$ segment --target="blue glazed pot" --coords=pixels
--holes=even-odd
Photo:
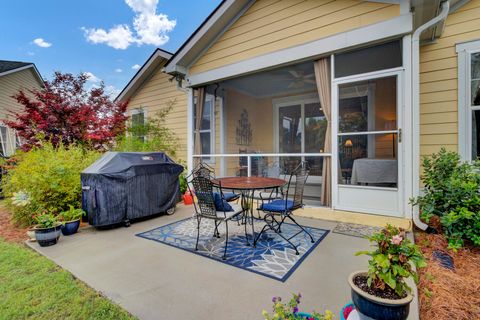
[[[52,245],[56,244],[59,238],[61,233],[61,228],[62,226],[63,225],[59,224],[55,226],[50,228],[35,228],[35,236],[36,240],[41,247],[51,246]]]
[[[67,236],[75,234],[77,232],[80,225],[80,219],[76,220],[70,221],[69,222],[65,222],[62,226],[61,231],[64,236]]]
[[[360,319],[391,320],[404,320],[408,318],[410,304],[413,299],[413,296],[409,294],[403,299],[393,300],[380,298],[365,292],[354,284],[353,279],[358,275],[367,275],[367,272],[362,271],[352,272],[348,279],[351,289],[352,300],[360,316]]]

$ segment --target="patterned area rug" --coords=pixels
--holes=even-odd
[[[332,232],[350,236],[360,237],[363,238],[371,236],[372,234],[381,230],[382,229],[381,227],[377,227],[358,224],[346,223],[338,223]]]
[[[257,243],[256,248],[246,245],[245,227],[234,221],[229,223],[229,240],[226,260],[222,260],[225,242],[225,226],[224,222],[219,228],[220,238],[213,237],[214,225],[213,220],[203,219],[201,223],[198,251],[195,251],[195,247],[197,232],[197,220],[193,218],[188,218],[152,230],[137,234],[137,236],[162,243],[194,253],[246,270],[253,272],[284,282],[295,270],[314,248],[322,241],[329,231],[310,227],[305,227],[312,235],[315,242],[311,243],[310,239],[306,233],[302,232],[291,240],[297,247],[300,254],[296,255],[294,249],[280,237],[271,231],[264,233]],[[298,232],[299,228],[292,224],[283,223],[282,234],[288,238]],[[260,232],[264,224],[263,220],[255,220],[254,225],[256,232]],[[247,229],[249,242],[253,243],[251,232],[251,225],[249,224]]]

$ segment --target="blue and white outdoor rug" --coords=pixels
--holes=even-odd
[[[315,241],[313,244],[306,233],[302,232],[291,240],[297,247],[300,254],[296,255],[294,249],[285,241],[272,231],[265,232],[257,243],[256,248],[246,245],[244,225],[239,225],[234,221],[229,222],[229,237],[226,261],[222,259],[225,241],[225,222],[219,226],[220,238],[213,237],[214,229],[213,220],[203,219],[201,223],[198,251],[195,251],[195,247],[197,232],[197,218],[188,218],[138,234],[137,236],[162,243],[194,253],[240,268],[253,272],[284,282],[325,237],[330,231],[311,227],[305,227],[312,235]],[[300,230],[295,224],[284,223],[282,227],[282,234],[288,238]],[[255,220],[254,226],[257,233],[261,230],[264,224],[263,220]],[[251,225],[248,225],[249,241],[253,243],[251,235]]]

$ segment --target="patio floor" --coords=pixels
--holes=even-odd
[[[261,310],[270,311],[272,296],[280,296],[285,300],[289,299],[292,293],[302,292],[301,310],[308,311],[330,309],[337,315],[343,305],[350,300],[350,290],[346,280],[351,271],[366,269],[367,257],[355,257],[354,253],[360,250],[368,249],[370,243],[364,239],[330,232],[325,238],[284,283],[166,245],[134,236],[137,234],[191,216],[193,208],[180,205],[173,216],[163,216],[132,224],[130,228],[119,228],[108,230],[85,229],[73,236],[61,238],[58,244],[51,247],[41,248],[35,243],[28,243],[31,247],[51,259],[89,285],[102,293],[140,319],[175,319],[179,318],[212,319],[262,319]],[[298,218],[299,222],[309,226],[332,230],[336,226],[335,222],[314,219]],[[412,306],[409,319],[418,319],[416,298]]]

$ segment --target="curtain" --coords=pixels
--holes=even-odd
[[[322,58],[314,63],[316,84],[319,96],[319,101],[327,122],[327,126],[325,136],[324,148],[323,149],[325,153],[330,153],[332,148],[331,143],[331,87],[330,58]],[[323,179],[321,191],[321,197],[322,205],[331,207],[332,201],[332,175],[331,173],[332,169],[331,157],[323,157],[323,164],[322,173]]]
[[[201,127],[205,102],[205,87],[197,87],[197,92],[195,108],[196,119],[195,120],[195,125],[194,148],[194,155],[198,155],[202,154],[202,144],[200,131]],[[201,162],[199,158],[194,158],[194,166]]]

